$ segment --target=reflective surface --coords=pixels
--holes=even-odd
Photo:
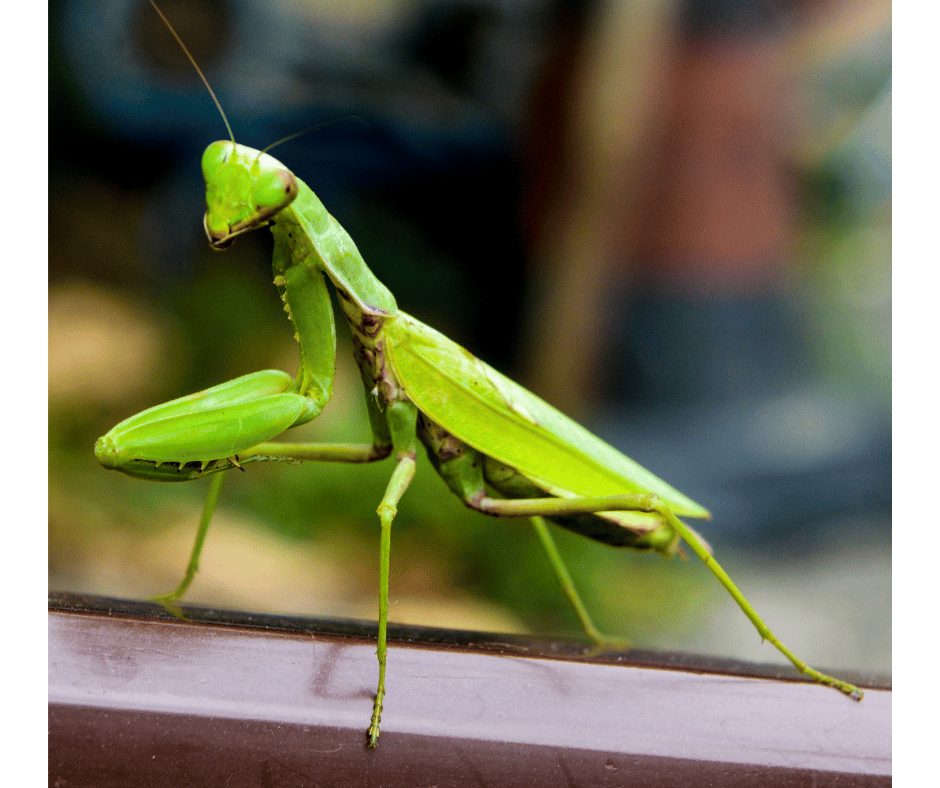
[[[56,597],[50,607],[50,783],[103,786],[125,784],[319,785],[343,775],[345,784],[384,785],[613,785],[764,784],[888,784],[891,767],[890,690],[869,689],[862,704],[853,703],[833,690],[806,683],[710,672],[722,667],[711,661],[694,670],[690,656],[684,669],[664,667],[675,660],[666,654],[659,668],[579,659],[580,645],[411,628],[390,633],[387,695],[379,751],[367,752],[364,745],[376,676],[375,645],[368,637],[372,626],[355,622],[315,622],[238,614],[229,616],[193,611],[203,621],[176,621],[156,612],[154,606],[105,600]],[[547,658],[554,649],[564,658]]]

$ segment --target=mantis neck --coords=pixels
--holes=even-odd
[[[298,178],[299,196],[276,216],[275,223],[286,227],[293,238],[294,251],[299,254],[294,264],[313,265],[330,278],[342,302],[352,304],[356,311],[377,317],[387,317],[397,313],[397,304],[390,290],[378,280],[368,267],[351,237],[328,212],[310,188]]]
[[[315,400],[322,406],[330,396],[335,366],[335,325],[329,296],[324,278],[328,276],[336,291],[339,303],[352,329],[356,359],[368,391],[382,376],[381,370],[374,368],[383,356],[379,344],[384,322],[398,313],[397,305],[392,294],[369,269],[350,236],[326,210],[313,192],[299,179],[299,194],[293,203],[278,213],[272,227],[275,243],[273,264],[276,284],[296,329],[296,336],[301,348],[301,363],[297,383],[298,392]]]

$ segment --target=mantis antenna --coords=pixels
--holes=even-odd
[[[228,132],[233,145],[236,144],[233,133],[226,115],[214,91],[197,63],[169,21],[157,5],[154,0],[150,0],[151,4],[180,46],[183,51],[193,66],[207,89],[221,116]]]
[[[234,135],[226,115],[214,91],[201,69],[172,25],[157,5],[155,0],[150,0],[151,4],[171,33],[194,68],[207,89],[223,120],[231,140],[235,144]],[[350,118],[354,118],[364,123],[359,116],[352,114],[293,133],[274,142],[259,151],[259,155],[266,152],[279,145],[336,122]]]
[[[300,131],[295,132],[276,141],[263,148],[259,153],[266,153],[273,148],[296,138],[344,120],[353,119],[357,120],[364,125],[368,126],[368,123],[359,116],[355,114],[350,114],[318,124]]]

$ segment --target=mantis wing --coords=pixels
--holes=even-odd
[[[708,511],[518,384],[504,376],[437,331],[401,312],[385,323],[386,352],[396,377],[417,407],[452,434],[479,451],[513,467],[547,491],[560,497],[648,494],[657,495],[675,514],[708,519]]]

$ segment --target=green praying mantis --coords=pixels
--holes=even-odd
[[[600,646],[614,642],[595,627],[549,532],[547,521],[608,545],[673,555],[682,541],[705,563],[765,639],[774,645],[800,672],[859,701],[863,694],[857,687],[806,666],[772,633],[711,554],[705,542],[679,518],[709,518],[707,510],[451,340],[399,309],[393,294],[370,272],[355,244],[309,188],[285,166],[265,152],[236,143],[213,90],[167,20],[153,4],[203,79],[223,117],[231,139],[210,144],[201,159],[206,185],[205,230],[212,248],[222,250],[243,234],[268,225],[274,235],[273,279],[296,331],[301,359],[296,377],[274,370],[259,371],[144,411],[121,422],[96,442],[95,455],[103,466],[138,478],[156,481],[187,481],[209,476],[210,483],[189,565],[177,589],[157,599],[173,611],[195,576],[202,545],[227,471],[264,461],[375,462],[391,458],[394,468],[377,510],[380,523],[380,589],[377,647],[378,681],[366,746],[377,746],[385,692],[391,531],[398,504],[414,477],[419,441],[447,486],[466,506],[492,517],[529,517],[561,586],[591,640]],[[337,333],[327,280],[351,329],[354,358],[361,374],[373,440],[371,444],[329,444],[274,441],[282,432],[315,419],[332,395]]]

